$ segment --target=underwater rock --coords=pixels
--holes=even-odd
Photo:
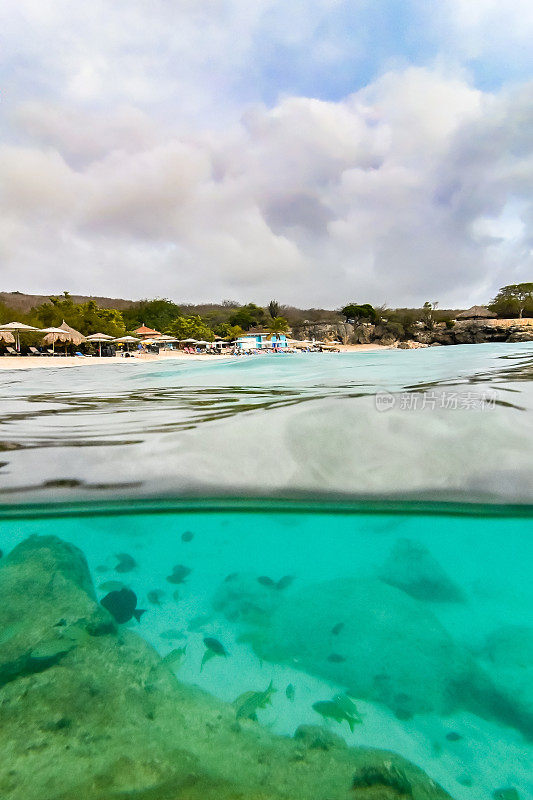
[[[344,739],[338,735],[321,726],[307,725],[300,725],[294,733],[294,739],[302,743],[307,747],[311,749],[318,749],[327,751],[333,748],[347,749],[347,745]]]
[[[245,573],[234,573],[227,576],[217,591],[213,601],[214,610],[221,611],[231,621],[241,620],[247,622],[261,622],[268,618],[284,594],[272,591],[276,584],[272,580],[272,586],[267,585],[256,576]]]
[[[290,596],[284,596],[249,636],[258,655],[266,660],[295,664],[347,687],[351,697],[366,698],[383,702],[402,718],[423,712],[448,713],[455,704],[455,685],[467,685],[477,676],[473,658],[456,645],[430,610],[401,591],[375,579],[348,579],[331,580],[301,589]],[[219,590],[216,597],[217,607],[227,610],[233,619],[236,609],[243,613],[237,597],[228,594],[223,584],[223,604]],[[340,616],[345,622],[334,638],[336,651],[343,657],[331,658],[332,630],[338,623]],[[249,610],[250,597],[246,596],[244,610]]]
[[[507,723],[521,730],[529,740],[533,740],[533,627],[507,625],[495,630],[487,639],[482,655],[484,663],[497,693],[494,699],[495,712],[503,709]]]
[[[403,538],[395,543],[378,576],[383,581],[402,590],[416,599],[440,602],[459,602],[464,601],[464,596],[461,590],[448,576],[424,545],[414,540]]]
[[[234,707],[176,679],[170,668],[142,638],[127,629],[118,629],[108,612],[95,602],[85,561],[80,551],[53,537],[34,537],[14,550],[0,565],[0,631],[12,630],[0,647],[29,653],[41,644],[74,628],[70,648],[57,663],[45,662],[42,671],[15,675],[0,690],[0,797],[4,800],[177,800],[236,800],[343,800],[348,797],[361,800],[374,796],[384,800],[398,800],[398,790],[408,786],[412,800],[449,800],[449,795],[418,768],[391,752],[348,747],[329,733],[301,731],[295,740],[274,735],[257,723],[242,727],[236,724]],[[378,786],[379,794],[368,793],[368,785]]]

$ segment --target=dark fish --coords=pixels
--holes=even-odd
[[[150,602],[157,605],[160,605],[162,599],[165,593],[159,589],[155,589],[147,592],[147,597]]]
[[[133,570],[137,566],[136,562],[130,554],[124,553],[115,554],[117,559],[119,560],[117,565],[115,567],[115,571],[122,573],[128,572]]]
[[[185,582],[185,578],[191,573],[191,569],[183,565],[174,565],[171,575],[167,576],[167,581],[174,584],[180,584]]]
[[[237,577],[238,573],[233,573],[229,574],[225,577],[224,582],[228,582],[232,581]]]
[[[267,576],[261,576],[257,578],[257,580],[261,585],[271,588],[275,588],[276,584],[274,580]]]
[[[181,536],[181,540],[184,542],[189,542],[194,538],[194,534],[189,531],[185,531]]]
[[[133,616],[138,622],[145,610],[136,608],[137,604],[137,596],[133,591],[127,588],[116,591],[112,591],[105,596],[101,601],[101,605],[107,609],[118,623],[122,624],[129,621]]]
[[[344,720],[348,723],[351,733],[354,729],[354,724],[356,721],[333,701],[320,701],[313,704],[312,707],[315,711],[323,717],[332,719],[341,724]]]
[[[463,736],[458,733],[454,731],[450,731],[452,732],[447,733],[445,738],[449,741],[455,742],[456,741],[462,740]]]
[[[227,656],[228,654],[223,645],[216,639],[212,637],[204,637],[203,641],[206,647],[217,655],[223,656]]]
[[[291,702],[294,701],[295,695],[295,688],[293,684],[289,683],[286,688],[285,692],[287,699],[291,701]]]
[[[262,709],[271,704],[271,697],[275,690],[271,681],[268,687],[263,692],[249,691],[242,694],[232,703],[236,710],[236,719],[250,719],[257,722],[257,717],[256,713],[257,709]]]
[[[346,657],[336,653],[332,653],[327,656],[327,661],[334,663],[341,663],[346,661]]]
[[[276,588],[279,590],[283,590],[287,588],[291,585],[294,580],[294,576],[286,575],[281,578],[276,584]]]
[[[344,627],[344,622],[339,622],[341,623],[337,623],[331,630],[332,635],[336,635],[340,634],[340,633]]]
[[[205,664],[211,659],[217,656],[227,657],[228,653],[219,641],[211,637],[205,637],[203,641],[206,647],[200,668],[200,672],[202,671]]]

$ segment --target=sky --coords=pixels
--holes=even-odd
[[[528,0],[93,0],[2,0],[0,16],[0,290],[36,293],[78,293],[130,298],[167,297],[177,302],[236,300],[335,308],[352,301],[397,307],[437,300],[443,308],[489,302],[500,286],[533,279],[533,63],[533,4]]]

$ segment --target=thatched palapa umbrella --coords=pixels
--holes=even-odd
[[[56,341],[65,342],[65,355],[66,353],[66,344],[70,343],[78,345],[85,341],[85,337],[78,331],[77,331],[70,326],[63,320],[62,324],[53,332],[47,333],[43,340],[45,344],[52,344],[53,348]]]
[[[1,340],[6,344],[11,344],[15,343],[15,338],[11,332],[7,331],[0,330],[0,340]]]

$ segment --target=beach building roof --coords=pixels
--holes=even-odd
[[[475,305],[469,309],[457,314],[456,319],[465,319],[488,318],[495,318],[498,316],[487,308],[479,305]]]
[[[143,324],[140,327],[133,331],[133,333],[139,336],[152,336],[157,335],[155,336],[162,335],[158,331],[149,328]]]

